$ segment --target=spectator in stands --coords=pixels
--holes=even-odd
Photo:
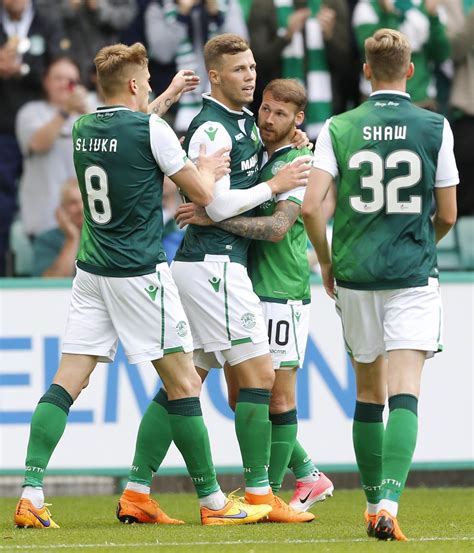
[[[450,58],[450,46],[445,27],[440,20],[438,12],[438,0],[381,0],[360,0],[354,11],[353,23],[359,48],[363,51],[365,40],[374,34],[378,28],[389,28],[401,31],[409,40],[412,50],[412,60],[416,68],[414,75],[407,83],[407,91],[411,96],[413,102],[420,106],[433,110],[437,109],[435,80],[434,75],[435,64],[440,64]],[[370,82],[361,78],[361,91],[364,96],[370,95]]]
[[[79,84],[79,68],[70,58],[60,57],[52,62],[46,72],[44,79],[45,100],[28,102],[19,111],[16,122],[16,133],[24,159],[24,168],[20,183],[20,212],[24,231],[33,239],[37,235],[56,226],[55,211],[60,202],[61,187],[64,182],[75,175],[73,161],[72,126],[76,118],[87,111],[87,98],[86,89]]]
[[[457,189],[458,216],[474,216],[474,158],[473,154],[474,134],[474,6],[472,2],[468,3],[461,0],[444,0],[443,5],[447,11],[448,19],[447,27],[452,49],[452,57],[454,64],[454,77],[452,83],[450,99],[450,105],[452,112],[452,126],[455,142],[454,149],[460,177],[460,185]]]
[[[240,5],[238,0],[227,0],[223,2],[216,0],[154,0],[149,4],[145,14],[145,30],[150,58],[162,64],[176,63],[177,70],[191,69],[201,78],[201,84],[194,92],[182,96],[178,109],[174,126],[178,132],[185,132],[191,121],[201,108],[201,94],[208,90],[209,84],[203,58],[203,48],[208,39],[218,34],[225,33],[235,33],[247,38],[247,31]]]
[[[349,7],[346,0],[323,0],[322,4],[309,0],[294,0],[287,5],[273,0],[255,0],[252,4],[248,23],[252,50],[256,59],[258,72],[257,89],[254,98],[254,110],[258,108],[261,101],[261,93],[266,83],[275,78],[297,78],[307,87],[309,103],[306,112],[306,123],[305,130],[311,139],[315,139],[324,122],[334,111],[341,112],[340,92],[346,87],[345,80],[350,71],[351,60]]]
[[[68,50],[69,44],[57,19],[48,18],[45,13],[40,11],[32,0],[0,0],[0,7],[0,179],[0,276],[5,275],[5,258],[8,247],[8,237],[16,206],[16,192],[17,182],[21,172],[21,155],[15,136],[15,118],[19,109],[24,103],[40,97],[42,77],[46,66],[53,57]]]
[[[88,78],[91,64],[96,54],[103,46],[117,42],[121,31],[131,24],[137,12],[136,0],[61,0],[61,12],[67,34],[71,40],[74,57],[80,65],[82,81],[89,87]]]
[[[62,189],[60,206],[56,210],[57,227],[39,234],[35,239],[33,248],[34,256],[33,276],[54,277],[70,277],[75,275],[75,262],[80,242],[80,237],[83,221],[83,204],[76,177],[65,182]]]

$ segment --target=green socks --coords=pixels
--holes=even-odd
[[[353,444],[357,463],[361,478],[362,487],[365,493],[368,503],[377,504],[381,498],[382,470],[382,450],[384,435],[383,415],[384,405],[356,401],[355,411],[353,425]]]
[[[297,433],[297,411],[294,409],[284,413],[274,415],[270,414],[270,420],[272,424],[271,454],[270,456],[269,479],[271,488],[275,494],[279,492],[295,445]]]
[[[220,490],[217,481],[210,448],[208,433],[202,417],[200,401],[197,396],[174,400],[168,400],[168,409],[170,426],[173,440],[183,456],[189,473],[196,489],[198,497],[202,498]]]
[[[415,396],[408,394],[399,394],[389,398],[389,406],[390,412],[383,442],[383,458],[382,499],[398,502],[405,485],[407,476],[411,465],[413,455],[416,445],[418,425],[417,408],[418,400]]]
[[[269,417],[269,405],[271,393],[269,390],[256,388],[241,388],[237,400],[235,412],[235,423],[236,433],[240,448],[242,458],[246,488],[261,488],[269,486],[268,469],[270,462],[271,436],[272,427]]]
[[[168,412],[168,400],[167,395],[163,388],[160,390],[148,407],[141,421],[138,432],[134,457],[132,466],[129,475],[129,481],[145,485],[151,487],[153,475],[158,469],[162,462],[169,448],[172,441],[172,434]]]
[[[308,477],[317,471],[317,470],[309,455],[299,442],[298,440],[295,440],[294,447],[288,465],[290,469],[294,474],[297,480]]]
[[[25,466],[25,477],[23,486],[43,487],[44,473],[53,452],[65,429],[70,407],[73,403],[71,396],[64,388],[56,384],[52,384],[48,390],[39,401],[32,417]]]

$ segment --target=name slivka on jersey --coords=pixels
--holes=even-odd
[[[118,141],[114,137],[113,139],[103,138],[77,138],[75,142],[75,150],[85,152],[117,152]]]

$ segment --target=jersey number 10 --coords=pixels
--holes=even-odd
[[[408,150],[397,150],[388,155],[385,160],[377,153],[369,150],[361,150],[352,155],[348,163],[350,169],[359,170],[362,164],[371,164],[371,174],[367,176],[362,176],[360,180],[361,189],[370,189],[372,193],[372,201],[365,202],[361,196],[351,196],[349,199],[351,207],[357,212],[371,214],[379,211],[385,206],[386,214],[420,214],[422,207],[422,198],[418,195],[410,195],[408,201],[399,201],[399,189],[412,187],[420,182],[422,174],[422,166],[420,158],[415,152]],[[388,181],[384,187],[384,175],[385,169],[396,169],[401,162],[408,165],[407,175],[397,176]]]

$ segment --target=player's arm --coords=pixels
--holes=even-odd
[[[253,217],[249,217],[239,216],[217,223],[216,226],[237,235],[256,240],[262,240],[274,242],[278,242],[282,240],[288,231],[293,225],[297,219],[301,211],[301,205],[289,200],[285,200],[278,203],[273,214],[269,216]]]
[[[178,102],[181,97],[184,93],[192,91],[196,88],[200,81],[199,76],[195,75],[193,70],[180,70],[175,76],[166,90],[148,105],[148,113],[160,116],[164,115],[174,103]]]
[[[302,207],[302,216],[308,236],[316,252],[320,264],[324,287],[330,296],[334,298],[334,282],[330,249],[326,233],[326,220],[323,208],[323,203],[337,173],[337,165],[329,133],[329,122],[325,123],[318,138],[315,151],[315,157]]]
[[[435,213],[432,219],[435,231],[436,243],[438,243],[449,231],[456,222],[457,215],[456,186],[459,182],[459,177],[453,150],[454,146],[454,140],[451,128],[446,118],[444,122],[442,142],[438,155],[434,192],[436,207]]]

